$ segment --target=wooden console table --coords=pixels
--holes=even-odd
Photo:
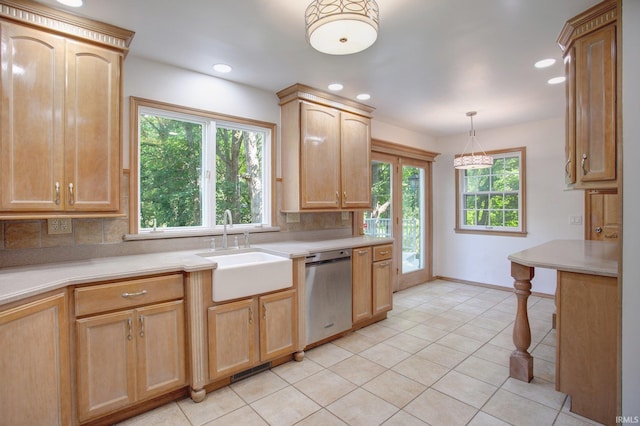
[[[512,254],[508,258],[511,262],[511,274],[514,279],[514,290],[517,297],[517,311],[513,334],[515,348],[510,357],[510,376],[529,383],[533,377],[533,358],[528,351],[531,343],[531,336],[527,308],[527,301],[531,291],[535,267],[558,270],[558,280],[556,292],[557,330],[556,389],[572,396],[572,411],[605,424],[615,424],[615,417],[618,405],[618,340],[619,304],[617,283],[619,248],[617,243],[588,240],[556,240]]]

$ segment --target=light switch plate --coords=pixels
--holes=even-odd
[[[71,218],[51,218],[47,220],[48,234],[68,234],[72,233],[72,225]]]
[[[570,216],[569,219],[569,224],[572,225],[582,225],[582,216]]]

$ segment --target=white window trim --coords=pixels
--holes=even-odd
[[[479,225],[464,225],[465,210],[464,195],[464,180],[465,170],[456,170],[456,226],[455,231],[459,233],[468,233],[487,234],[517,236],[526,236],[526,147],[513,148],[486,152],[488,155],[492,155],[496,159],[512,157],[519,157],[520,165],[520,187],[518,193],[519,228],[512,227]],[[503,191],[503,194],[514,193],[517,191]]]
[[[139,190],[140,186],[139,159],[139,114],[148,113],[203,124],[205,135],[202,140],[205,145],[203,162],[207,170],[203,167],[201,178],[209,199],[215,199],[215,179],[213,179],[214,185],[210,184],[210,176],[216,176],[215,147],[216,123],[229,128],[264,132],[262,167],[263,215],[263,223],[247,224],[234,224],[233,228],[226,227],[228,234],[238,234],[248,230],[252,233],[279,231],[279,227],[273,225],[275,218],[273,207],[273,199],[275,187],[275,166],[273,158],[275,148],[274,137],[276,124],[223,115],[154,101],[131,97],[130,110],[132,119],[131,128],[131,165],[130,198],[136,201],[130,203],[129,213],[132,218],[130,222],[130,233],[124,236],[124,240],[137,240],[219,235],[223,233],[223,224],[215,224],[215,211],[203,202],[203,226],[156,228],[139,228],[140,208]],[[183,109],[191,113],[181,112]],[[211,172],[207,178],[207,171]],[[213,146],[210,142],[213,137]]]

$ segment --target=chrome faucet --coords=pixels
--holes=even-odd
[[[228,223],[230,227],[233,227],[233,223],[231,211],[227,209],[227,210],[224,211],[223,218],[223,228],[222,245],[222,249],[226,249],[228,248],[227,237],[227,225]]]

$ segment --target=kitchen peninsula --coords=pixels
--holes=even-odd
[[[556,389],[571,396],[571,411],[605,424],[614,424],[618,402],[618,358],[617,337],[619,330],[618,266],[619,248],[617,243],[588,240],[556,240],[509,255],[511,270],[518,303],[513,335],[515,349],[510,358],[510,376],[529,383],[533,377],[533,359],[527,350],[532,342],[527,310],[527,300],[531,292],[535,267],[557,269],[556,307],[557,311],[556,330]]]

